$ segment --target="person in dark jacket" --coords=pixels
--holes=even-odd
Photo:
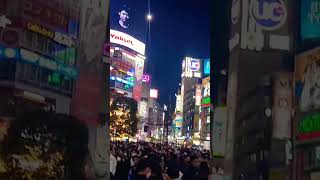
[[[137,169],[136,167],[137,172],[134,177],[134,180],[146,180],[151,176],[152,172],[152,163],[150,163],[150,161],[144,159],[142,160],[137,164]]]

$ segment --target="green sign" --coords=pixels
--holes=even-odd
[[[210,97],[205,97],[207,98],[203,98],[202,101],[202,105],[206,105],[210,104]]]
[[[302,133],[308,133],[313,132],[320,131],[320,113],[317,113],[306,117],[301,121],[299,123],[299,132]]]
[[[61,83],[60,75],[58,73],[54,73],[48,76],[48,82],[51,84],[56,84],[57,85]]]

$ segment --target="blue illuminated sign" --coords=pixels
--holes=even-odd
[[[204,66],[203,64],[204,68],[204,75],[209,75],[210,73],[210,59],[205,59],[204,62]]]
[[[18,61],[22,61],[28,63],[33,64],[40,67],[52,70],[52,71],[60,73],[66,76],[74,79],[78,76],[78,72],[73,66],[69,66],[58,62],[50,58],[43,56],[31,51],[25,50],[27,49],[13,48],[8,48],[1,46],[0,47],[0,58],[8,60],[9,59],[13,59]]]
[[[132,80],[128,79],[130,80],[125,80],[119,77],[111,76],[110,75],[110,79],[116,81],[121,82],[128,85],[134,86],[134,82],[133,84]]]
[[[302,40],[310,40],[320,38],[320,0],[303,0],[302,2],[301,0],[300,28],[300,35]]]
[[[20,56],[19,49],[17,48],[12,48],[0,47],[0,58],[3,59],[15,59],[15,60],[19,59],[19,54]]]

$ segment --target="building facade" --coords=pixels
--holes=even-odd
[[[1,3],[0,13],[3,18],[1,20],[0,47],[1,51],[0,56],[1,78],[0,83],[2,92],[8,96],[3,96],[2,106],[4,111],[3,113],[11,116],[24,111],[41,108],[49,109],[57,112],[69,114],[74,82],[77,76],[76,61],[76,54],[78,50],[77,44],[79,27],[80,5],[80,1],[55,1],[41,2],[26,0],[20,1],[16,0],[12,1],[2,0]]]

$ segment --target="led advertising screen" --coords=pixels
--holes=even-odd
[[[320,37],[320,17],[319,13],[320,9],[319,10],[320,2],[319,0],[303,0],[302,2],[301,0],[300,23],[300,35],[302,40],[306,40],[319,39]]]
[[[110,34],[110,42],[121,45],[133,50],[143,55],[144,55],[144,51],[147,31],[147,22],[146,17],[148,6],[147,0],[138,0],[134,1],[130,0],[110,0],[110,29],[111,27]]]
[[[203,70],[204,68],[203,72],[204,76],[206,76],[210,75],[210,59],[205,59],[203,65]]]

